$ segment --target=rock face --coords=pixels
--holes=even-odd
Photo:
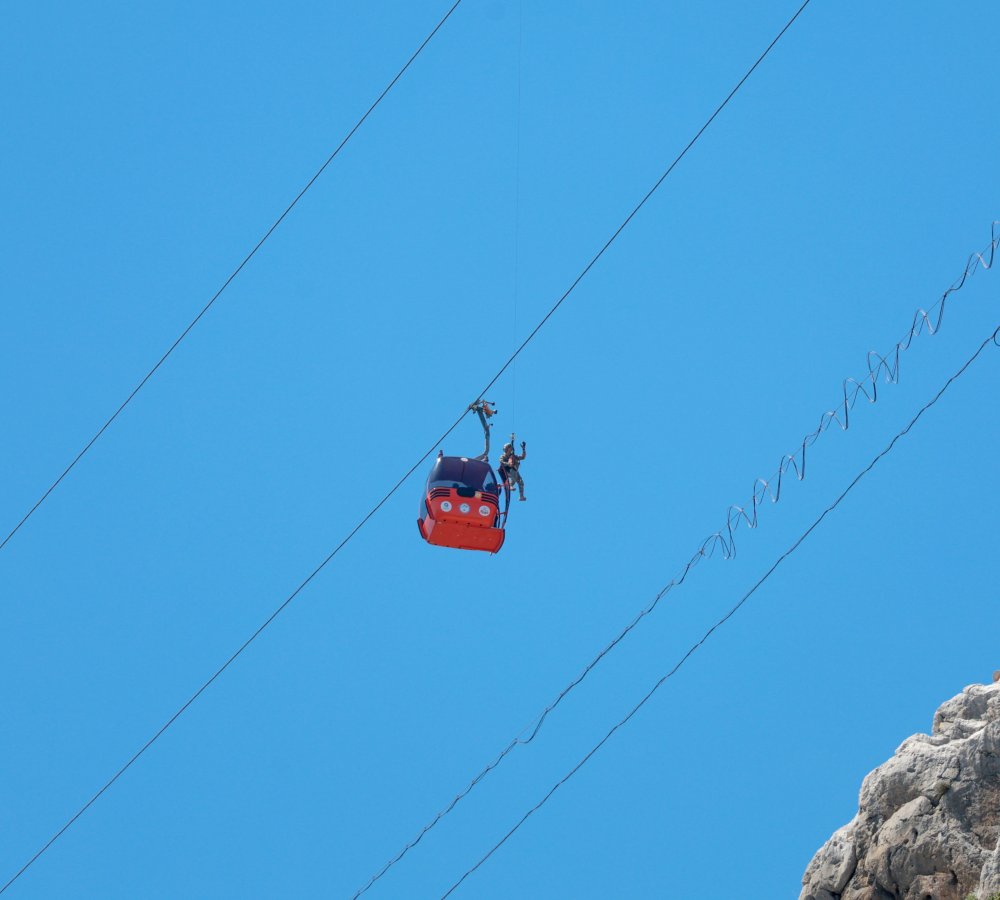
[[[892,758],[868,775],[861,788],[858,813],[852,821],[838,830],[818,852],[806,870],[799,900],[969,900],[1000,900],[1000,684],[970,686],[936,710],[931,735],[916,734],[903,742]]]

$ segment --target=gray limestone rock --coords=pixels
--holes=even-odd
[[[971,685],[936,710],[930,735],[916,734],[903,742],[892,758],[868,775],[861,786],[858,815],[828,840],[807,867],[799,900],[970,900],[997,900],[1000,888],[1000,682],[989,685]]]

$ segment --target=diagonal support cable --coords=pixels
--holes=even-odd
[[[454,430],[464,417],[465,413],[449,428],[358,523],[327,556],[295,589],[281,604],[193,694],[127,762],[119,768],[105,784],[56,832],[47,841],[0,889],[0,895],[9,888],[106,792],[136,763],[187,709],[219,678],[292,602],[395,493],[398,489],[426,460],[443,440]]]
[[[299,594],[395,493],[412,474],[457,427],[472,406],[470,405],[424,454],[317,567],[281,604],[268,618],[231,656],[103,786],[0,888],[1,895],[43,854],[128,770],[291,603]],[[801,6],[666,170],[520,346],[479,394],[478,402],[526,347],[631,221],[733,97],[810,2],[806,0]],[[1,549],[103,432],[172,351],[173,346],[132,394],[22,521],[0,544]],[[383,97],[462,1],[456,2],[384,92]],[[178,344],[198,320],[197,317],[174,345]],[[322,168],[305,188],[303,194],[321,173]],[[271,231],[281,222],[280,218]]]
[[[880,374],[885,374],[887,381],[895,382],[898,377],[899,351],[907,349],[917,335],[925,331],[934,335],[940,325],[947,296],[959,289],[978,267],[990,268],[999,239],[995,222],[989,249],[970,256],[962,275],[929,311],[917,310],[908,336],[896,345],[893,360],[869,353],[868,364],[872,392],[871,396],[864,389],[864,380],[847,379],[844,383],[844,418],[842,422],[835,413],[825,413],[819,429],[802,443],[802,469],[795,468],[800,480],[804,477],[805,447],[811,445],[833,420],[847,430],[847,414],[862,391],[874,403],[875,387]],[[40,856],[89,806],[99,798],[242,653],[339,552],[460,423],[467,410],[441,436],[343,540],[236,652],[211,677],[167,722],[5,886],[0,887],[0,894]],[[526,729],[500,754],[500,756],[477,776],[470,785],[441,813],[393,860],[354,896],[360,896],[516,746],[532,741],[548,714],[625,635],[649,613],[670,588],[682,583],[691,567],[712,551],[703,552],[709,543],[717,541],[725,547],[732,546],[732,533],[739,524],[740,516],[732,517],[733,511],[746,512],[742,507],[730,507],[731,518],[727,524],[728,544],[719,533],[710,537],[684,570],[684,576],[672,583],[563,691],[535,722],[528,739],[520,736]],[[804,3],[717,110],[483,391],[481,397],[499,378],[510,363],[518,356],[644,204],[810,1]],[[762,484],[766,490],[769,482],[760,478],[755,484],[753,510],[758,506],[758,488]],[[777,502],[780,495],[780,476],[784,470],[779,468],[778,489],[772,495],[772,502]],[[848,383],[855,385],[855,390],[848,400]],[[743,516],[753,528],[757,520]],[[794,458],[790,455],[783,458],[783,463]]]
[[[452,6],[366,111],[350,130],[335,149],[225,281],[217,291],[119,406],[62,472],[0,543],[2,550],[104,434],[221,296],[332,162],[403,75],[460,4],[463,0],[456,0]]]
[[[632,709],[606,733],[604,737],[523,816],[493,847],[472,866],[442,895],[442,900],[449,896],[507,842],[526,822],[536,812],[597,753],[616,732],[630,721],[652,697],[717,630],[736,614],[740,609],[774,572],[839,505],[862,479],[886,456],[890,453],[900,439],[909,433],[923,415],[938,402],[947,390],[977,359],[990,344],[1000,347],[1000,326],[978,346],[978,350],[954,373],[932,399],[922,407],[906,426],[894,436],[890,442],[852,481],[844,490],[774,563],[743,597],[694,644],[667,673],[663,675]]]
[[[941,326],[946,302],[980,268],[990,270],[1000,243],[1000,220],[991,223],[991,240],[986,248],[969,256],[962,274],[944,291],[938,301],[927,310],[919,309],[914,313],[909,331],[885,357],[871,350],[867,355],[868,375],[859,379],[847,378],[843,383],[841,419],[838,406],[823,414],[818,428],[804,437],[797,451],[782,457],[777,472],[768,479],[758,478],[754,483],[752,499],[744,506],[730,505],[724,527],[707,537],[677,575],[600,651],[566,687],[482,769],[474,776],[466,786],[353,895],[352,900],[364,893],[396,864],[518,747],[532,743],[548,718],[562,702],[659,604],[667,594],[684,583],[691,572],[703,559],[711,558],[718,549],[723,559],[731,559],[736,553],[735,532],[742,521],[752,528],[757,526],[760,506],[767,496],[776,504],[780,498],[783,474],[791,467],[799,481],[805,479],[805,451],[836,421],[846,431],[849,425],[848,413],[862,392],[872,404],[877,400],[877,383],[881,376],[889,383],[898,383],[900,371],[899,357],[922,334],[935,335]]]
[[[678,165],[760,65],[809,4],[812,0],[805,0],[720,104],[715,109],[706,121],[670,164],[655,183],[632,210],[618,228],[587,264],[577,277],[481,392],[477,400],[481,400],[517,358],[610,247]]]

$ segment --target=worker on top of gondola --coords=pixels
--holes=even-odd
[[[523,481],[519,472],[519,465],[526,457],[526,444],[522,440],[521,445],[522,453],[518,456],[514,451],[514,444],[509,442],[504,447],[499,462],[499,469],[501,480],[506,482],[512,491],[515,485],[519,492],[519,501],[525,501]]]

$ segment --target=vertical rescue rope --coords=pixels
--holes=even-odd
[[[521,80],[523,29],[523,0],[518,1],[518,34],[516,64],[516,106],[515,129],[515,168],[513,264],[513,285],[512,344],[517,345],[517,305],[519,285],[519,206],[520,184],[520,140],[521,118]],[[516,397],[517,379],[516,359],[512,367],[511,390],[511,423],[512,431],[516,430]]]

